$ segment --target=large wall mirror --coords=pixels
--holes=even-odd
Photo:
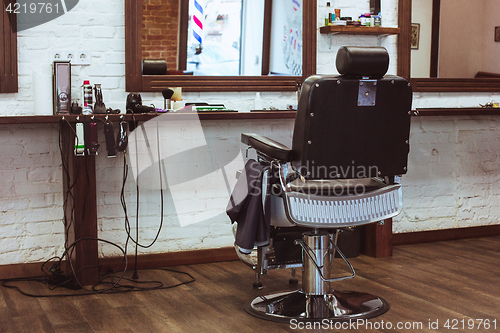
[[[316,22],[317,0],[235,0],[227,1],[205,0],[179,0],[165,1],[160,5],[144,0],[125,0],[126,56],[126,90],[130,92],[160,91],[166,87],[180,86],[186,91],[294,91],[306,77],[316,73]],[[142,64],[143,59],[162,59],[167,61],[167,75],[143,75]]]
[[[499,26],[497,15],[500,10],[500,1],[496,0],[412,0],[411,25],[412,29],[411,54],[411,75],[414,91],[443,92],[485,92],[500,91],[500,63],[497,58],[500,51],[500,42],[495,40],[495,26]]]

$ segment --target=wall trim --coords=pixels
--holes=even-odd
[[[162,267],[218,262],[239,260],[233,247],[224,247],[224,248],[200,250],[151,254],[138,255],[138,268],[143,269]],[[484,226],[426,231],[403,233],[397,233],[392,235],[392,242],[393,246],[414,244],[484,237],[500,236],[500,225]],[[28,263],[4,265],[0,265],[0,280],[5,279],[41,276],[41,262],[39,263]],[[122,257],[110,257],[106,258],[99,258],[99,264],[102,265],[101,271],[105,271],[109,267],[118,267],[122,261]],[[128,256],[128,266],[130,270],[135,261],[133,256]]]
[[[151,254],[138,255],[138,268],[143,269],[183,265],[217,262],[238,260],[234,247],[224,247],[224,248],[200,250]],[[5,265],[0,265],[0,280],[5,279],[41,276],[42,274],[41,268],[42,262],[38,263],[28,263]],[[117,267],[122,263],[123,257],[110,257],[106,258],[99,258],[99,263],[102,267],[100,272],[105,272],[110,267]],[[128,270],[132,270],[134,266],[135,260],[133,255],[128,255]]]
[[[487,237],[498,236],[500,235],[500,225],[486,225],[488,226],[467,227],[463,228],[447,229],[415,232],[403,233],[396,233],[392,235],[393,242],[393,246],[414,244],[423,243],[446,241],[463,239]]]

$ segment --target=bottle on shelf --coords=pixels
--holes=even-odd
[[[83,108],[82,113],[85,115],[93,114],[92,106],[93,100],[93,94],[92,87],[90,84],[89,80],[84,80],[83,86]]]
[[[326,5],[325,22],[325,26],[328,26],[332,24],[332,20],[333,22],[335,19],[336,18],[331,16],[334,15],[332,11],[330,2],[327,2]]]

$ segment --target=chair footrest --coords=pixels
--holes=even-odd
[[[360,225],[375,222],[396,216],[402,209],[402,190],[400,184],[383,187],[377,190],[358,195],[346,196],[331,196],[311,195],[298,192],[284,192],[285,211],[289,220],[296,225],[317,228],[340,227],[346,227]]]

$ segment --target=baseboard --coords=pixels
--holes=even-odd
[[[227,261],[238,260],[234,247],[227,247],[225,248],[188,251],[138,255],[138,268],[143,269],[184,265]],[[0,265],[0,280],[6,279],[17,278],[33,277],[42,275],[41,267],[42,263],[26,263],[22,264]],[[101,271],[106,271],[108,267],[117,268],[122,262],[124,257],[111,257],[107,258],[99,258],[99,264],[101,267]],[[127,256],[129,270],[135,263],[135,256]]]
[[[137,267],[140,269],[146,269],[162,267],[197,264],[226,261],[239,260],[234,248],[235,247],[228,247],[224,248],[202,250],[188,251],[166,253],[138,255]],[[116,268],[121,265],[123,261],[123,257],[111,257],[107,258],[100,258],[99,261],[100,266],[102,266],[101,270],[104,270],[110,267]],[[135,257],[131,255],[127,257],[129,270],[135,263]]]
[[[173,266],[227,261],[238,260],[237,255],[233,247],[228,247],[224,248],[176,252],[138,255],[138,268],[142,269]],[[433,242],[496,236],[500,236],[500,225],[492,225],[490,226],[483,226],[463,228],[425,231],[406,233],[397,233],[392,235],[392,246]],[[41,267],[42,263],[25,263],[21,264],[0,265],[0,280],[6,279],[38,276],[42,275]],[[107,258],[100,258],[99,263],[104,271],[108,267],[117,267],[122,263],[123,257],[111,257]],[[135,258],[132,256],[127,256],[129,268],[135,263]]]
[[[486,226],[470,227],[452,229],[434,230],[417,232],[403,233],[397,233],[392,235],[392,242],[393,246],[413,244],[434,242],[455,240],[464,239],[486,237],[496,236],[500,235],[500,225],[490,225]]]

